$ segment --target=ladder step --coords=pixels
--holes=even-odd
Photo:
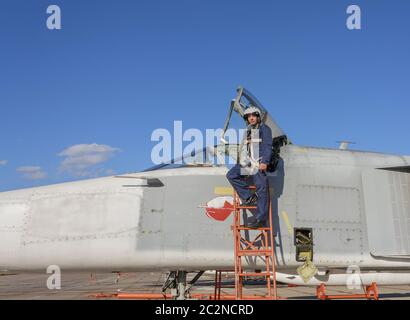
[[[269,231],[272,229],[269,227],[264,227],[256,228],[252,228],[244,226],[240,226],[238,227],[234,227],[238,230],[256,230],[265,231]]]
[[[237,252],[238,256],[273,256],[271,250],[240,250]]]
[[[247,276],[251,277],[255,277],[270,276],[268,277],[274,276],[271,273],[267,272],[253,273],[249,272],[246,272],[242,273],[238,273],[238,276],[243,277]]]
[[[236,209],[257,209],[257,206],[235,206],[237,207],[233,207]]]

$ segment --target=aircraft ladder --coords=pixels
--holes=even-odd
[[[267,292],[267,296],[261,296],[260,299],[274,300],[278,299],[277,293],[276,276],[275,255],[272,216],[272,204],[269,200],[269,221],[268,226],[254,229],[244,226],[241,221],[242,210],[252,209],[256,209],[256,206],[242,206],[238,194],[234,190],[234,222],[232,227],[234,238],[235,278],[235,284],[236,300],[241,300],[243,297],[243,282],[244,278],[259,277],[263,276],[266,280]],[[265,269],[260,272],[247,272],[243,267],[243,260],[250,257],[255,257],[255,261],[261,259],[265,265]],[[250,238],[248,237],[255,232],[251,231],[257,231],[257,236]],[[255,186],[250,186],[249,189],[255,189]]]

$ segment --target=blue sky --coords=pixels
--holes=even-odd
[[[219,128],[223,125],[230,99],[234,98],[236,86],[243,85],[254,93],[269,110],[295,144],[337,148],[336,140],[355,140],[354,149],[403,154],[410,154],[408,124],[410,116],[410,19],[410,2],[406,0],[331,1],[327,0],[296,1],[190,0],[110,1],[2,0],[0,4],[0,191],[68,181],[102,175],[135,171],[151,166],[150,152],[155,143],[150,141],[151,133],[157,128],[172,128],[174,120],[182,120],[185,128]],[[346,7],[351,4],[360,5],[362,12],[362,31],[351,31],[346,28]],[[62,13],[62,30],[46,29],[47,7],[52,4],[60,5]],[[78,156],[92,156],[76,167]]]

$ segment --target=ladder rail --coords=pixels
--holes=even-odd
[[[271,257],[272,261],[273,290],[274,290],[273,295],[273,296],[276,301],[277,297],[277,293],[276,272],[276,265],[275,244],[275,240],[273,236],[274,229],[272,211],[272,204],[270,190],[268,191],[269,199],[269,215],[270,235],[271,249],[272,253]]]

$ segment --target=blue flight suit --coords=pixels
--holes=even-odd
[[[258,197],[257,202],[257,209],[256,218],[260,221],[266,221],[268,217],[269,205],[269,186],[266,171],[262,171],[258,170],[256,174],[249,176],[241,175],[241,164],[237,164],[229,170],[226,177],[237,192],[239,196],[242,200],[246,200],[253,194],[249,189],[249,184],[246,180],[247,177],[252,177],[253,183],[256,187],[256,193]],[[259,138],[262,140],[259,143],[259,149],[260,163],[264,163],[268,165],[270,163],[272,154],[272,132],[269,127],[262,123],[259,128]]]

